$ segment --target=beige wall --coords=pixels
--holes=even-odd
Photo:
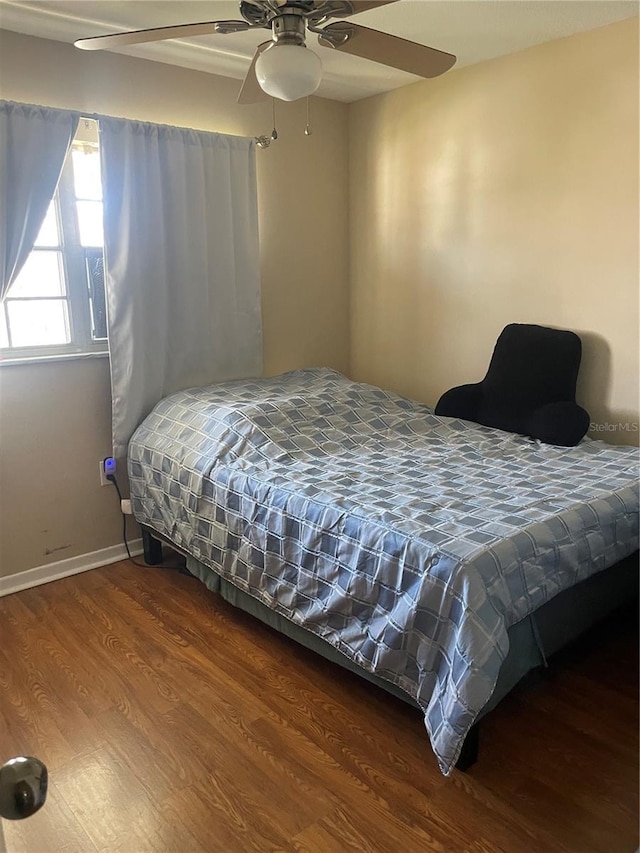
[[[278,105],[279,141],[266,151],[257,151],[263,305],[265,373],[271,374],[304,366],[323,365],[348,370],[348,106],[322,99],[312,99],[313,136],[304,137],[305,102]],[[110,392],[107,363],[105,359],[0,368],[0,575],[7,575],[119,543],[121,521],[113,489],[99,487],[97,461],[110,452]],[[235,103],[240,81],[118,55],[82,53],[69,45],[0,31],[0,98],[250,136],[271,132],[271,103],[240,107]]]
[[[575,329],[585,343],[578,398],[597,423],[638,423],[638,32],[635,19],[458,71],[354,104],[350,109],[351,247],[351,372],[353,377],[393,389],[432,404],[450,386],[482,379],[498,332],[509,322],[528,322]],[[622,430],[592,434],[612,441],[638,443],[638,431]]]

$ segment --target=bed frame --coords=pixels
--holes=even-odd
[[[527,673],[540,667],[546,667],[548,658],[619,608],[638,600],[639,555],[637,551],[617,564],[560,593],[532,614],[509,628],[510,651],[502,665],[494,693],[465,739],[456,767],[464,772],[477,761],[479,746],[479,721],[505,697]],[[188,571],[198,578],[212,591],[220,595],[227,601],[302,645],[360,676],[417,708],[412,698],[394,684],[364,670],[318,636],[291,622],[243,591],[148,527],[141,526],[145,562],[152,567],[163,562],[162,541],[185,556]]]

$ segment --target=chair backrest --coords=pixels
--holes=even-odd
[[[496,343],[486,376],[481,383],[482,391],[477,421],[510,431],[519,432],[522,428],[522,420],[539,407],[556,402],[574,402],[582,349],[580,338],[573,332],[529,324],[513,324],[505,326]]]

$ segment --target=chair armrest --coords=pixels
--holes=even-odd
[[[589,429],[590,417],[587,411],[571,400],[549,404],[542,406],[533,412],[527,420],[525,434],[549,444],[568,447],[577,445]]]
[[[474,383],[454,387],[443,394],[439,400],[435,408],[435,414],[439,416],[452,417],[475,421],[481,398],[481,383]]]

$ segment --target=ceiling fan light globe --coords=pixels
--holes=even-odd
[[[274,44],[261,53],[255,64],[255,74],[261,89],[272,97],[286,101],[293,101],[313,94],[321,83],[322,63],[318,56],[312,51],[302,45]]]

